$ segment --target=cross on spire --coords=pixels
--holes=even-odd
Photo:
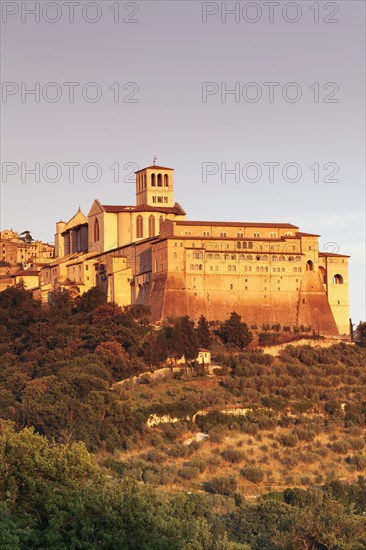
[[[155,154],[153,160],[153,165],[155,166],[156,165],[157,157]]]

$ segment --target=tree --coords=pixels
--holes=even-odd
[[[224,342],[228,347],[233,346],[238,348],[242,350],[243,349],[249,346],[252,341],[252,334],[249,330],[247,324],[241,321],[241,316],[236,313],[237,312],[232,312],[229,318],[221,324],[221,337]]]
[[[173,342],[175,355],[177,358],[184,356],[186,362],[196,359],[199,349],[199,340],[194,327],[194,321],[187,316],[177,318],[173,327]]]
[[[360,320],[360,322],[356,328],[354,335],[355,342],[361,346],[366,348],[366,322],[361,322]]]
[[[165,335],[165,331],[162,329],[158,331],[150,332],[146,337],[143,343],[142,348],[143,357],[145,362],[150,366],[158,366],[167,360],[168,355],[168,351],[167,342]]]
[[[104,305],[107,301],[107,297],[106,292],[99,287],[93,287],[77,299],[77,306],[76,308],[78,312],[85,312],[90,313],[96,308]]]
[[[210,349],[212,344],[212,340],[209,327],[209,324],[206,318],[202,315],[201,315],[198,322],[197,329],[196,328],[200,347],[207,349]]]

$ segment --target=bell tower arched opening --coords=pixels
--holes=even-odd
[[[140,206],[146,205],[159,208],[159,206],[170,207],[174,207],[174,169],[155,165],[152,165],[136,172],[136,204]]]

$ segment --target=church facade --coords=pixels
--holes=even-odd
[[[54,288],[67,288],[78,295],[98,285],[106,290],[109,300],[121,305],[142,304],[149,306],[153,322],[158,322],[170,316],[188,315],[197,320],[202,313],[208,319],[223,320],[234,310],[249,324],[279,323],[283,326],[310,326],[316,333],[335,335],[349,334],[348,256],[321,252],[318,243],[319,235],[301,232],[298,226],[287,223],[269,223],[189,221],[183,208],[174,201],[174,169],[153,165],[136,172],[136,206],[103,205],[96,199],[86,217],[80,210],[68,223],[61,221],[56,224],[55,247],[55,260],[41,270],[36,296],[46,300]]]

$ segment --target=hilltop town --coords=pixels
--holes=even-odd
[[[2,260],[18,268],[3,276],[2,288],[23,281],[26,288],[33,291],[34,298],[47,302],[55,289],[66,289],[77,297],[94,287],[102,287],[110,300],[122,307],[139,304],[149,307],[153,322],[159,322],[170,316],[188,315],[196,321],[202,313],[208,320],[225,320],[231,311],[236,311],[249,323],[278,323],[283,326],[309,326],[318,334],[336,336],[349,334],[348,255],[319,252],[318,234],[302,232],[298,226],[289,223],[231,222],[188,220],[186,213],[174,197],[174,169],[153,164],[136,172],[136,205],[106,205],[95,199],[87,216],[79,210],[68,222],[56,222],[55,245],[20,241],[17,234],[6,231],[1,232]]]

